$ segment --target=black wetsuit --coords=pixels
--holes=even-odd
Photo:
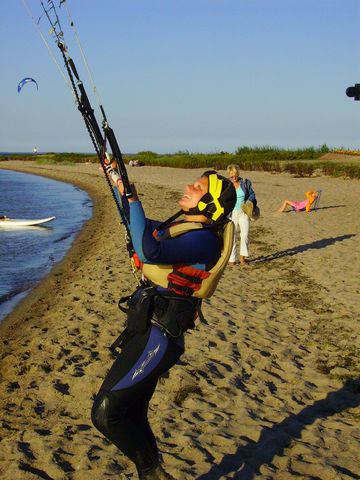
[[[135,463],[140,477],[144,473],[154,468],[158,463],[158,451],[156,441],[149,425],[147,415],[149,402],[154,392],[159,376],[175,364],[183,352],[183,348],[163,334],[157,326],[152,325],[147,332],[133,336],[121,351],[105,379],[95,400],[92,412],[92,419],[95,426],[114,444]]]
[[[92,412],[92,420],[97,429],[135,463],[140,477],[158,466],[158,448],[147,418],[148,406],[157,384],[158,378],[176,363],[184,351],[183,336],[175,339],[164,333],[157,325],[150,324],[145,333],[136,333],[126,342],[106,377],[94,402]],[[130,214],[137,218],[131,223],[136,225],[132,231],[132,238],[136,237],[134,245],[142,245],[137,251],[142,260],[157,258],[152,263],[168,263],[172,253],[178,263],[193,263],[194,258],[198,258],[197,266],[216,262],[220,254],[220,250],[217,237],[210,229],[186,233],[177,238],[160,242],[155,241],[151,231],[155,228],[154,222],[142,220],[143,211],[136,202],[133,213],[130,207]]]

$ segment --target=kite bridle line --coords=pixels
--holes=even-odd
[[[76,26],[71,16],[69,9],[67,5],[67,0],[61,3],[65,8],[68,18],[68,22],[71,27],[73,31],[74,37],[77,43],[79,51],[80,51],[83,63],[87,71],[90,82],[95,96],[97,97],[99,105],[102,105],[102,102],[94,81],[92,72],[88,62],[83,48],[80,40]]]
[[[40,2],[44,13],[39,19],[37,23],[37,28],[44,42],[51,53],[52,51],[41,31],[38,25],[42,17],[45,15],[50,23],[51,29],[50,33],[55,37],[57,45],[61,52],[65,67],[70,81],[70,85],[56,61],[55,57],[51,55],[56,64],[59,68],[75,99],[78,108],[83,118],[86,127],[103,170],[114,201],[117,207],[123,225],[126,233],[126,246],[131,260],[132,270],[138,284],[140,284],[133,258],[134,250],[128,225],[128,220],[112,186],[106,167],[115,160],[116,164],[116,169],[124,186],[124,194],[128,199],[133,196],[132,189],[128,177],[126,169],[118,143],[114,133],[107,120],[103,105],[98,105],[103,116],[102,125],[103,135],[100,128],[91,105],[83,83],[79,76],[74,62],[68,53],[68,49],[64,40],[64,35],[56,9],[53,0],[47,0],[47,8],[41,0]],[[79,46],[90,77],[91,73],[84,54],[82,48],[79,43],[78,35],[75,28]],[[110,146],[113,158],[111,159],[107,151],[106,146],[107,140]],[[26,9],[35,23],[34,17],[26,4]],[[68,16],[72,27],[74,28],[73,22],[68,11]],[[91,76],[94,92],[97,93],[95,85]],[[65,2],[67,0],[61,0],[59,5]],[[22,0],[24,4],[26,0]]]

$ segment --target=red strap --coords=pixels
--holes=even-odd
[[[141,269],[142,264],[137,254],[135,252],[132,257],[135,265],[137,269]]]
[[[209,272],[202,270],[189,266],[180,266],[174,268],[173,272],[170,273],[167,278],[169,283],[172,287],[174,291],[178,285],[180,288],[179,293],[182,287],[186,287],[186,290],[190,292],[198,291],[201,288],[202,280],[207,278],[211,275]]]

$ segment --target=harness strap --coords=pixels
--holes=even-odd
[[[201,300],[191,296],[189,287],[184,287],[183,290],[188,290],[189,296],[181,295],[167,291],[163,292],[158,290],[152,286],[145,287],[140,287],[130,296],[122,297],[119,301],[119,307],[127,316],[127,322],[126,327],[122,333],[115,339],[110,348],[111,352],[115,354],[118,348],[122,348],[134,335],[144,333],[151,327],[151,323],[158,325],[164,333],[173,338],[181,336],[186,330],[194,328],[195,324],[195,320],[198,316],[202,322],[206,322],[201,311]]]
[[[168,284],[168,288],[176,293],[177,293],[187,296],[192,296],[193,292],[196,290],[188,286],[182,285],[180,285],[176,283],[169,282]]]
[[[130,333],[126,327],[112,344],[109,348],[110,350],[113,354],[117,354],[117,348],[121,348],[128,340],[130,338],[134,335]]]
[[[195,277],[189,274],[187,274],[180,270],[176,269],[174,269],[173,274],[174,274],[178,277],[180,277],[186,280],[188,280],[194,283],[199,283],[199,285],[202,281],[202,278],[200,277]]]

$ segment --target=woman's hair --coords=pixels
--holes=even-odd
[[[227,166],[227,172],[229,176],[232,174],[237,174],[235,175],[240,176],[240,167],[238,165],[234,164],[231,164]]]

